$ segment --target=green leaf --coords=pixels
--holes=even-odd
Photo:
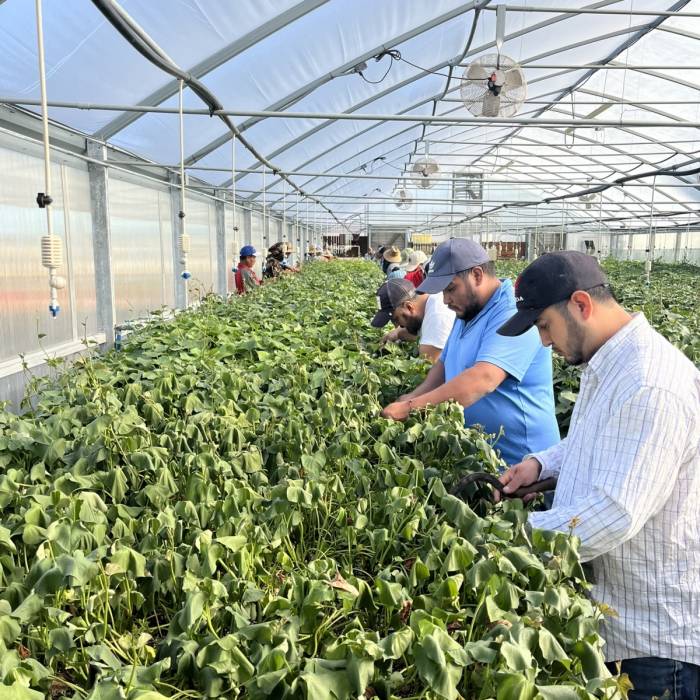
[[[67,628],[56,628],[49,631],[49,641],[52,649],[56,649],[60,652],[67,652],[75,646],[73,640],[73,632]]]
[[[517,645],[505,640],[501,645],[500,653],[509,668],[515,671],[526,671],[533,667],[533,661],[531,653],[523,644]]]
[[[584,640],[579,640],[573,647],[572,653],[581,660],[582,670],[587,680],[608,678],[611,675],[604,664],[603,658],[600,652],[589,642]]]
[[[380,641],[380,647],[383,653],[383,658],[388,659],[399,659],[408,651],[414,639],[414,634],[410,627],[406,627],[391,634]]]
[[[509,674],[501,674],[498,681],[496,696],[497,700],[532,700],[536,694],[536,688],[534,684],[525,677],[521,675]]]
[[[110,560],[110,564],[106,568],[108,575],[119,573],[131,573],[135,578],[146,577],[146,558],[140,553],[128,547],[123,547],[114,553]]]
[[[233,536],[227,536],[217,537],[214,541],[221,544],[232,552],[236,552],[244,548],[248,541],[244,535],[237,535]]]
[[[389,582],[382,579],[377,579],[376,584],[378,595],[377,593],[377,598],[384,606],[396,608],[401,606],[403,599],[401,584],[394,582]]]
[[[545,700],[581,700],[581,695],[572,686],[558,685],[537,685],[538,696]]]
[[[44,694],[38,691],[30,689],[20,684],[20,681],[15,681],[11,686],[5,685],[0,685],[0,700],[44,700]]]
[[[549,663],[556,661],[570,661],[568,656],[553,634],[545,628],[540,628],[538,632],[538,644],[543,657]]]

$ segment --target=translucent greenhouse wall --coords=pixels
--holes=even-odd
[[[85,350],[85,344],[103,345],[107,336],[97,305],[96,269],[90,175],[86,162],[79,157],[55,152],[52,167],[52,214],[55,233],[63,239],[65,263],[59,273],[67,279],[67,286],[57,293],[61,310],[56,320],[49,317],[48,271],[41,266],[40,239],[46,232],[45,213],[34,203],[38,191],[43,190],[43,159],[38,145],[6,133],[0,133],[0,340],[0,402],[8,401],[17,409],[30,373],[40,375],[47,372],[46,358],[68,358]],[[176,306],[176,264],[179,257],[174,249],[173,222],[177,220],[179,190],[163,182],[110,168],[107,183],[107,200],[114,323],[121,324],[146,317],[151,312]],[[237,231],[233,231],[233,207],[229,202],[197,194],[188,194],[186,201],[186,228],[191,237],[189,301],[194,303],[206,293],[222,291],[221,279],[227,293],[236,291],[232,269],[237,264],[239,248],[250,242],[259,250],[257,269],[261,274],[266,246],[284,237],[282,219],[259,212],[236,206]],[[300,224],[286,221],[286,237],[295,247],[297,263],[308,242],[321,238]]]

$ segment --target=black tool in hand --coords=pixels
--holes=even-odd
[[[475,483],[487,483],[499,491],[504,498],[520,498],[532,493],[539,493],[554,490],[556,483],[556,478],[547,478],[522,487],[511,493],[504,492],[504,486],[497,477],[492,474],[485,472],[475,472],[462,477],[451,490],[451,494],[460,498],[469,485]]]

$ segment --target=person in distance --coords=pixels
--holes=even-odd
[[[244,245],[240,250],[240,258],[237,268],[232,269],[235,273],[235,282],[237,293],[241,295],[254,290],[261,284],[253,268],[256,262],[257,252],[254,246],[250,245]]]

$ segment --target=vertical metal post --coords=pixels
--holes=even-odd
[[[175,307],[179,309],[185,309],[187,304],[186,281],[182,278],[181,273],[183,268],[180,241],[183,225],[183,220],[179,215],[181,203],[180,179],[178,175],[173,172],[169,173],[170,193],[170,206],[172,237],[173,265],[174,295]]]
[[[649,222],[649,231],[646,255],[645,268],[645,280],[647,285],[649,285],[650,281],[653,257],[655,245],[654,218],[654,202],[655,198],[656,176],[653,180]]]
[[[93,238],[93,250],[95,281],[97,318],[99,326],[104,330],[107,347],[114,346],[116,317],[111,250],[111,229],[109,216],[108,171],[107,166],[92,162],[88,162],[88,169]],[[87,144],[87,154],[91,159],[106,161],[106,148],[88,139]]]
[[[228,270],[226,248],[225,202],[217,199],[214,204],[216,217],[215,221],[216,225],[216,258],[217,262],[216,275],[216,293],[225,297],[227,293],[227,286]],[[225,193],[216,191],[214,192],[223,199]]]
[[[680,256],[680,252],[682,245],[682,231],[679,229],[676,234],[676,237],[674,249],[674,263],[678,263]]]

